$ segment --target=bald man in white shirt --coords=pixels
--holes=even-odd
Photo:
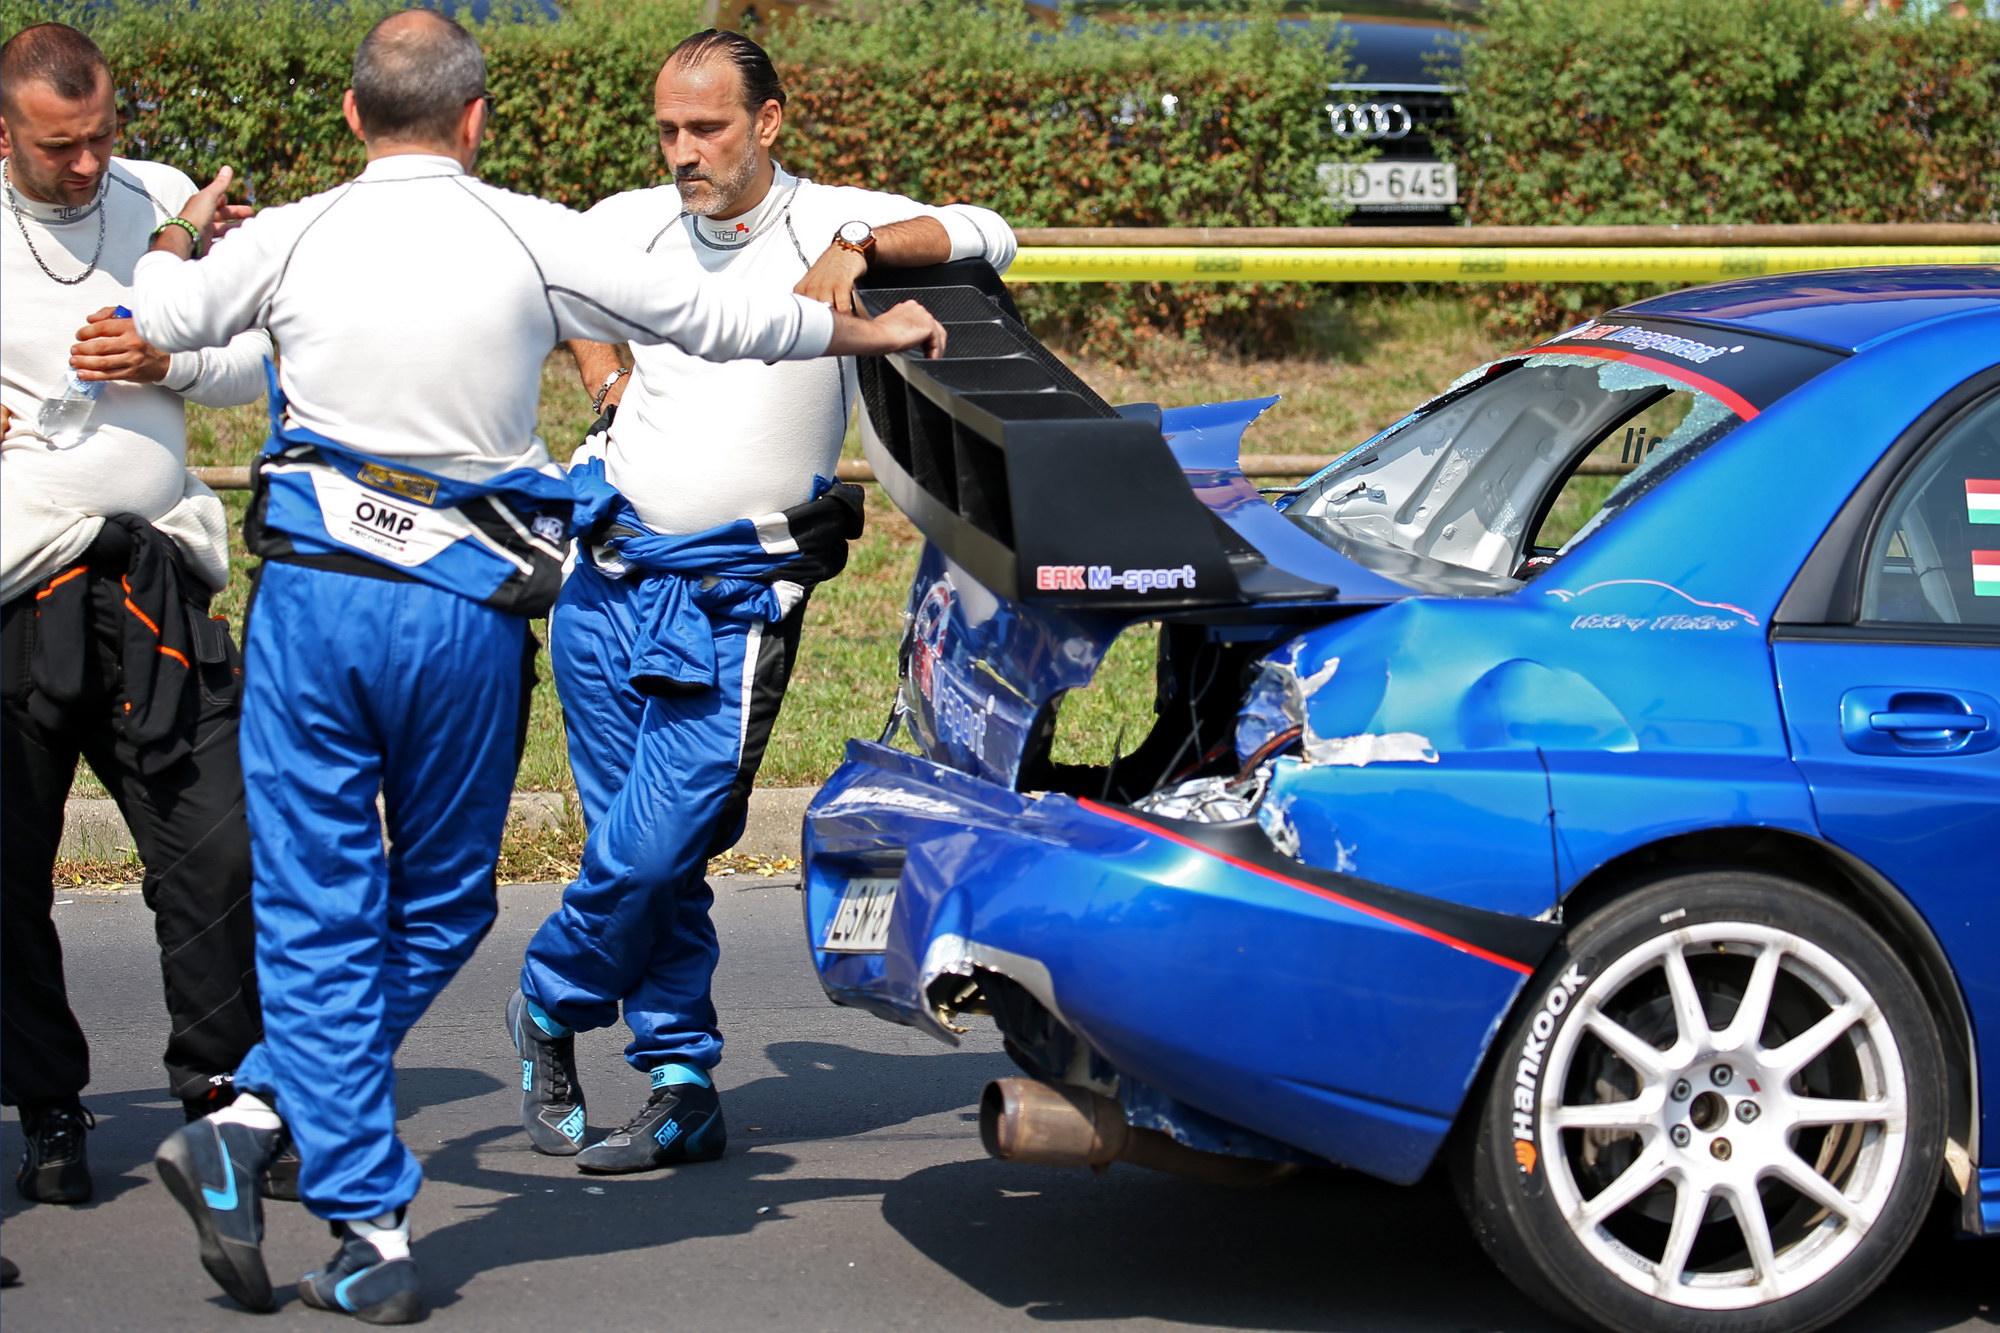
[[[673,343],[701,357],[781,359],[943,347],[943,329],[914,304],[865,322],[801,297],[757,293],[594,244],[580,215],[484,184],[470,173],[490,114],[483,55],[465,29],[432,10],[386,17],[361,43],[343,110],[369,151],[366,169],[350,183],[254,217],[198,263],[186,262],[227,179],[196,197],[140,264],[133,308],[140,333],[163,348],[211,347],[246,327],[266,327],[284,355],[246,536],[265,562],[246,636],[242,754],[249,799],[264,1039],[239,1066],[236,1104],[167,1139],[157,1158],[163,1181],[195,1222],[204,1266],[227,1294],[251,1310],[273,1306],[253,1182],[286,1128],[298,1147],[301,1201],[333,1225],[341,1248],[299,1287],[307,1304],[379,1323],[411,1322],[424,1314],[406,1213],[423,1173],[395,1134],[394,1049],[475,948],[496,915],[494,869],[527,710],[528,617],[545,611],[558,586],[576,494],[534,433],[540,364],[558,341],[579,337]]]

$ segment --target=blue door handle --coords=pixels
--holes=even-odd
[[[1869,724],[1872,729],[1885,732],[1926,731],[1978,732],[1988,729],[1989,720],[1981,716],[1964,713],[1918,712],[1877,712],[1869,715]]]
[[[1906,759],[1928,757],[1941,758],[1979,754],[2000,748],[2000,701],[1985,693],[1956,688],[1871,686],[1848,689],[1842,696],[1840,726],[1843,743],[1854,753]]]

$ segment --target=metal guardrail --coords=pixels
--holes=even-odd
[[[1490,283],[1495,282],[1705,283],[1733,278],[1856,267],[2000,263],[2000,245],[1986,246],[1593,247],[1116,247],[1022,249],[1007,277],[1010,284],[1104,282]]]
[[[1773,224],[1545,226],[1397,226],[1193,228],[1018,228],[1014,234],[1021,247],[1319,247],[1346,248],[1623,247],[2000,246],[2000,223],[1891,224]]]
[[[1278,480],[1293,480],[1309,477],[1324,467],[1331,457],[1259,454],[1242,456],[1243,471],[1250,477]],[[201,481],[216,491],[250,489],[249,467],[196,467],[189,470]],[[842,459],[837,466],[838,480],[873,484],[877,479],[871,465],[863,459]],[[1621,462],[1587,459],[1576,469],[1580,475],[1623,475],[1632,471],[1635,465]]]
[[[1676,225],[1256,228],[1024,228],[1014,231],[1022,250],[1007,279],[1021,282],[1103,281],[1694,281],[1874,264],[2000,263],[2000,223],[1895,224]],[[1284,480],[1308,477],[1324,464],[1308,456],[1245,455],[1244,471],[1254,477]],[[248,467],[198,467],[190,471],[215,490],[249,489]],[[842,460],[837,467],[841,481],[876,481],[866,460]],[[1583,475],[1620,475],[1633,470],[1630,464],[1586,460],[1577,470]]]
[[[1700,282],[1755,275],[1861,266],[2000,262],[2000,223],[1535,227],[1107,228],[1022,229],[1015,233],[1023,247],[1007,278],[1014,283],[1140,281],[1265,282]]]

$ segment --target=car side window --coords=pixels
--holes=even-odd
[[[1531,543],[1536,555],[1553,555],[1590,524],[1618,491],[1631,488],[1634,479],[1659,453],[1663,444],[1672,452],[1692,434],[1685,428],[1699,401],[1691,391],[1678,390],[1654,396],[1641,411],[1619,422],[1592,447],[1563,482]]]
[[[2000,394],[1994,394],[1947,426],[1892,494],[1869,549],[1863,574],[1860,621],[1864,624],[2000,627]]]

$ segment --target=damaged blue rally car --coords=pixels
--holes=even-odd
[[[914,295],[948,324],[947,357],[865,366],[866,449],[886,488],[928,538],[909,605],[896,716],[917,752],[857,740],[807,815],[805,916],[817,969],[832,999],[952,1040],[961,1014],[990,1014],[1024,1075],[986,1088],[981,1127],[988,1151],[1007,1160],[1099,1166],[1118,1159],[1229,1181],[1334,1163],[1402,1183],[1448,1164],[1482,1243],[1517,1284],[1563,1317],[1620,1330],[1815,1328],[1854,1306],[1892,1267],[1935,1208],[1975,1236],[2000,1230],[2000,269],[1968,265],[1750,278],[1642,301],[1479,368],[1298,487],[1262,494],[1237,467],[1242,430],[1270,401],[1169,409],[1108,406],[1010,317],[1003,292],[980,282],[868,292],[874,308]],[[1143,621],[1160,624],[1152,734],[1104,767],[1052,761],[1065,693],[1087,685],[1114,637]]]

